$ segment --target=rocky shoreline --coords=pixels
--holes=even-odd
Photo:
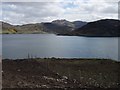
[[[14,60],[10,60],[6,59],[2,61],[2,82],[3,90],[7,88],[42,88],[47,89],[54,88],[58,89],[73,88],[117,88],[115,89],[119,88],[120,83],[119,80],[119,73],[120,73],[119,69],[120,63],[116,61],[105,59],[78,59],[52,58],[43,58],[45,59],[39,58],[35,58],[37,59],[26,59]]]

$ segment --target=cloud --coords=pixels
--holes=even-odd
[[[106,0],[99,0],[99,2],[96,2],[96,0],[70,0],[66,1],[60,0],[55,0],[55,2],[3,2],[2,5],[2,20],[8,22],[12,24],[22,24],[33,23],[46,22],[51,21],[55,19],[66,19],[72,21],[79,20],[88,21],[92,21],[105,18],[117,19],[118,17],[118,0],[114,0],[114,3],[113,0],[110,1]]]
[[[0,1],[0,21],[2,18],[2,3]]]
[[[95,1],[97,0],[91,0],[87,1],[83,0],[85,1],[81,0],[81,1],[79,0],[75,0],[77,1],[67,2],[68,5],[67,6],[71,5],[72,3],[74,7],[66,7],[66,14],[64,14],[64,17],[68,19],[68,20],[72,20],[72,21],[76,20],[91,21],[97,20],[100,19],[107,19],[105,18],[114,19],[118,19],[118,4],[117,0],[113,2],[109,2],[105,0],[101,0],[97,2]]]

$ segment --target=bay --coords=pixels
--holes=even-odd
[[[27,58],[29,53],[29,56],[34,57],[49,58],[47,57],[65,58],[101,58],[118,60],[118,38],[114,37],[108,37],[103,38],[99,37],[88,37],[70,36],[57,36],[53,34],[5,34],[3,35],[2,36],[2,58],[4,59],[8,58],[9,59],[18,59]]]

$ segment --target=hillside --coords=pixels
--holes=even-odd
[[[0,22],[2,23],[2,30],[3,32],[1,33],[6,34],[31,34],[29,33],[36,34],[34,33],[38,34],[49,33],[60,34],[64,34],[69,33],[77,28],[79,28],[77,27],[82,25],[83,25],[82,21],[77,22],[79,23],[71,22],[70,22],[66,20],[57,20],[50,22],[46,23],[48,22],[39,23],[31,24],[17,25],[12,25],[8,23],[4,22]],[[84,23],[86,23],[85,21]],[[77,23],[77,26],[76,25]]]
[[[112,37],[116,36],[114,37],[119,36],[120,36],[119,27],[120,29],[120,21],[119,20],[109,19],[102,19],[104,20],[100,20],[93,22],[88,23],[82,27],[73,31],[71,34],[73,35],[82,36],[101,36],[99,37],[105,36],[109,36],[107,37],[111,36],[109,37],[114,36]]]
[[[37,33],[46,33],[43,31],[43,27],[39,24],[32,24],[18,25],[12,25],[8,23],[4,22],[2,22],[2,33],[5,34],[24,34]]]
[[[83,26],[87,24],[87,22],[79,21],[73,21],[75,22],[71,22],[73,23],[75,28],[78,29],[76,28],[81,28]]]
[[[4,22],[0,21],[2,22],[0,22],[2,26],[1,25],[2,29],[2,33],[6,33],[4,34],[9,33],[16,33],[15,27],[12,25],[8,23]]]
[[[57,25],[64,26],[68,26],[74,28],[74,24],[73,26],[72,22],[65,20],[55,20],[53,21],[52,22],[52,23]]]
[[[52,23],[63,26],[67,26],[72,28],[72,30],[79,28],[87,24],[87,22],[79,21],[77,21],[71,22],[64,19],[62,20],[56,20],[52,21]]]
[[[68,26],[61,25],[50,23],[44,23],[42,24],[45,32],[57,34],[62,34],[71,32],[72,28]]]
[[[116,37],[120,36],[119,27],[120,29],[120,22],[119,20],[109,19],[102,19],[104,20],[100,20],[92,22],[86,23],[88,22],[76,21],[72,22],[65,20],[55,20],[51,22],[47,22],[31,24],[19,25],[13,25],[3,22],[2,23],[2,30],[3,32],[1,33],[8,34],[31,34],[29,33],[33,34],[37,34],[50,33],[60,35],[65,35],[78,36],[82,36],[99,37]]]
[[[39,34],[40,33],[41,34],[46,33],[43,28],[42,24],[38,23],[34,24],[30,24],[20,25],[14,26],[16,30],[20,33],[24,33],[29,34],[30,33],[35,34],[35,33]]]

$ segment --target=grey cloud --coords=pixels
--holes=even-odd
[[[74,5],[72,8],[71,6],[70,8],[69,3],[65,2],[61,3],[62,2],[7,2],[2,4],[3,16],[3,20],[9,22],[13,24],[21,24],[38,22],[50,21],[54,19],[62,19],[62,18],[73,21],[76,20],[91,21],[96,20],[102,18],[117,18],[117,16],[112,14],[117,14],[117,10],[118,10],[116,5],[118,4],[116,3],[109,2],[111,3],[106,2],[102,2],[100,3],[94,2],[96,0],[90,0],[88,1],[94,1],[89,3],[85,3],[84,0],[79,3],[73,3]],[[65,6],[68,6],[68,8],[65,8]],[[74,7],[75,5],[78,7]],[[101,0],[103,1],[105,0]]]
[[[108,14],[118,14],[118,7],[117,6],[113,7],[114,6],[109,6],[105,8],[100,12],[102,12]]]
[[[56,17],[60,15],[63,11],[63,9],[56,5],[58,4],[49,2],[45,3],[47,2],[39,2],[41,3],[36,2],[38,3],[34,2],[35,3],[27,2],[24,3],[20,2],[14,2],[16,3],[11,2],[9,3],[3,3],[3,20],[5,20],[5,17],[9,17],[10,20],[9,21],[14,17],[15,18],[20,20],[24,20],[24,23],[26,20],[26,23],[31,22],[35,21],[33,20],[45,20],[45,18],[52,17]],[[16,22],[12,20],[11,23],[12,23]],[[38,21],[40,22],[42,21]],[[58,9],[60,10],[57,10]]]

